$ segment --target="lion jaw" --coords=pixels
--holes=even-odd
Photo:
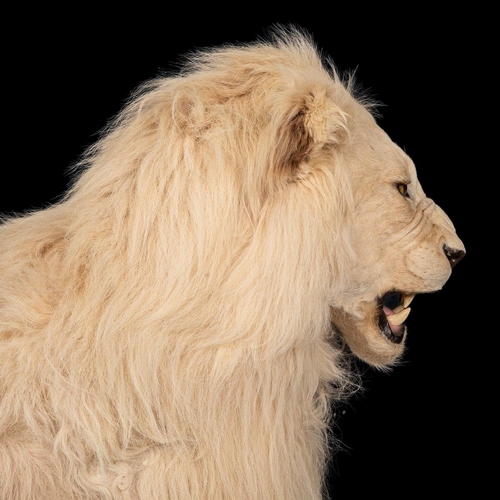
[[[361,315],[349,313],[342,309],[334,307],[331,308],[331,320],[333,327],[339,331],[354,355],[373,366],[382,369],[391,365],[402,355],[405,347],[403,340],[406,334],[406,326],[403,322],[391,328],[387,319],[382,323],[380,319],[380,308],[378,300],[376,304],[367,303],[363,304]],[[385,318],[388,313],[382,313]],[[392,340],[387,336],[392,334]]]

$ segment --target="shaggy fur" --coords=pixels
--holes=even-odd
[[[346,396],[354,386],[346,357],[350,352],[381,369],[396,362],[403,352],[406,327],[390,321],[398,308],[383,301],[386,292],[397,292],[401,298],[440,289],[465,251],[448,218],[421,190],[412,162],[377,126],[368,103],[354,95],[350,81],[342,81],[330,63],[322,61],[309,37],[294,29],[277,29],[272,39],[243,46],[228,46],[192,54],[179,74],[160,77],[142,86],[82,160],[77,180],[62,201],[45,210],[5,219],[0,229],[0,498],[7,500],[319,500],[324,493],[323,477],[328,451],[332,403]]]

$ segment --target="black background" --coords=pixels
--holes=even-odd
[[[338,435],[344,446],[334,457],[328,484],[335,500],[369,496],[387,499],[413,496],[428,498],[463,496],[482,499],[490,476],[487,457],[497,440],[495,427],[493,362],[488,359],[496,344],[495,302],[487,287],[497,275],[492,252],[498,227],[493,209],[497,160],[491,150],[487,130],[492,129],[494,82],[489,71],[494,62],[488,21],[494,13],[486,11],[423,12],[410,7],[368,11],[359,4],[352,8],[305,6],[264,11],[261,5],[243,5],[214,10],[188,6],[169,11],[167,5],[141,3],[128,12],[117,11],[104,18],[102,11],[30,11],[14,13],[4,21],[11,29],[4,43],[3,148],[3,173],[0,183],[0,212],[9,213],[44,207],[58,200],[68,185],[68,168],[97,137],[97,133],[120,109],[132,90],[140,83],[165,71],[175,70],[181,54],[199,48],[225,43],[252,41],[274,23],[294,23],[312,33],[319,47],[331,56],[341,70],[357,70],[357,81],[382,103],[380,124],[414,160],[423,189],[450,215],[469,252],[440,293],[416,297],[409,321],[408,349],[403,364],[387,375],[360,365],[364,372],[364,389],[341,410]]]

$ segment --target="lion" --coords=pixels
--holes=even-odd
[[[62,198],[44,209],[4,217],[0,229],[0,498],[8,500],[319,500],[326,494],[325,473],[330,455],[334,405],[352,395],[359,383],[353,361],[358,359],[377,370],[389,370],[403,359],[407,334],[406,321],[414,295],[440,290],[466,251],[446,213],[423,193],[412,159],[377,125],[377,106],[354,83],[354,74],[343,74],[318,50],[311,35],[296,27],[276,27],[268,37],[253,42],[198,50],[188,55],[178,73],[161,75],[141,85],[77,163],[72,184]]]

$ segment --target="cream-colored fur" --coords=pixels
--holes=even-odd
[[[4,500],[318,500],[322,497],[332,403],[347,396],[355,385],[346,360],[350,351],[381,370],[397,361],[404,349],[405,327],[390,324],[394,311],[381,303],[385,292],[401,291],[401,297],[441,289],[464,250],[447,216],[421,191],[412,162],[377,125],[368,102],[354,96],[350,82],[341,80],[330,63],[323,64],[310,39],[297,30],[280,28],[269,41],[209,50],[193,55],[179,75],[159,78],[143,86],[85,157],[78,178],[63,201],[47,209],[5,220],[0,228],[0,496]]]

